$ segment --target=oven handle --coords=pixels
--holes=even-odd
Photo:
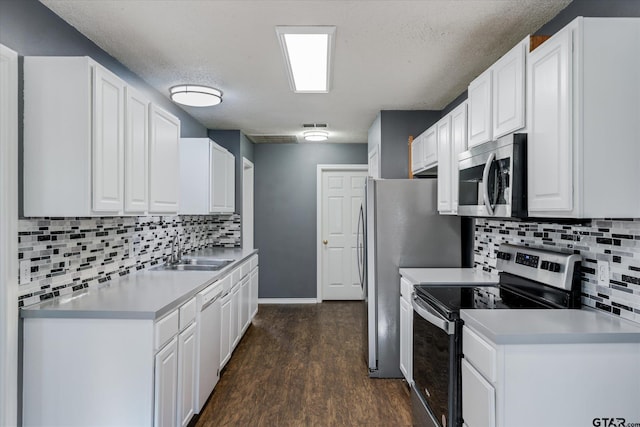
[[[491,166],[496,157],[495,152],[491,152],[483,170],[483,177],[482,181],[484,202],[487,212],[489,216],[494,216],[494,209],[489,198],[489,188],[488,190],[489,185],[488,180]]]
[[[454,334],[455,330],[455,326],[453,322],[451,322],[443,317],[438,313],[434,310],[421,302],[418,297],[414,294],[412,299],[412,303],[413,309],[417,314],[427,321],[440,329],[449,335]]]

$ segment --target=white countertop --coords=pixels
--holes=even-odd
[[[554,310],[538,309],[498,310],[484,309],[469,309],[460,311],[460,316],[467,326],[483,335],[495,344],[562,344],[585,343],[640,343],[640,325],[615,316],[593,310],[559,309]]]
[[[405,278],[414,285],[463,285],[467,284],[476,285],[490,285],[499,283],[499,276],[472,268],[400,268],[399,271],[401,276]]]
[[[157,319],[181,305],[207,286],[234,269],[241,262],[258,251],[254,249],[239,249],[211,248],[189,253],[186,257],[235,259],[235,262],[218,271],[198,271],[142,270],[102,284],[98,287],[82,290],[21,309],[21,317],[26,318],[112,318],[135,319]]]

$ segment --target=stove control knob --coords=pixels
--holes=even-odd
[[[560,272],[560,267],[561,267],[559,263],[550,263],[550,271],[556,272]]]
[[[547,261],[542,261],[540,267],[540,268],[544,270],[548,270],[549,268],[549,262]]]

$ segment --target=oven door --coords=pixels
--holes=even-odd
[[[448,320],[421,299],[413,295],[413,378],[412,401],[413,423],[417,426],[440,427],[458,427],[460,416],[459,359],[461,350],[456,330],[460,328],[457,322]]]

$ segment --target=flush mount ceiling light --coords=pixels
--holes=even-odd
[[[172,100],[177,103],[189,106],[201,107],[213,106],[222,103],[222,92],[217,89],[205,86],[193,85],[180,85],[170,88],[170,95]]]
[[[328,140],[329,133],[327,131],[319,130],[309,130],[311,131],[307,131],[303,132],[304,139],[307,141],[314,142],[319,142]]]
[[[276,31],[285,61],[291,88],[295,93],[325,93],[329,91],[336,26],[277,26]]]

